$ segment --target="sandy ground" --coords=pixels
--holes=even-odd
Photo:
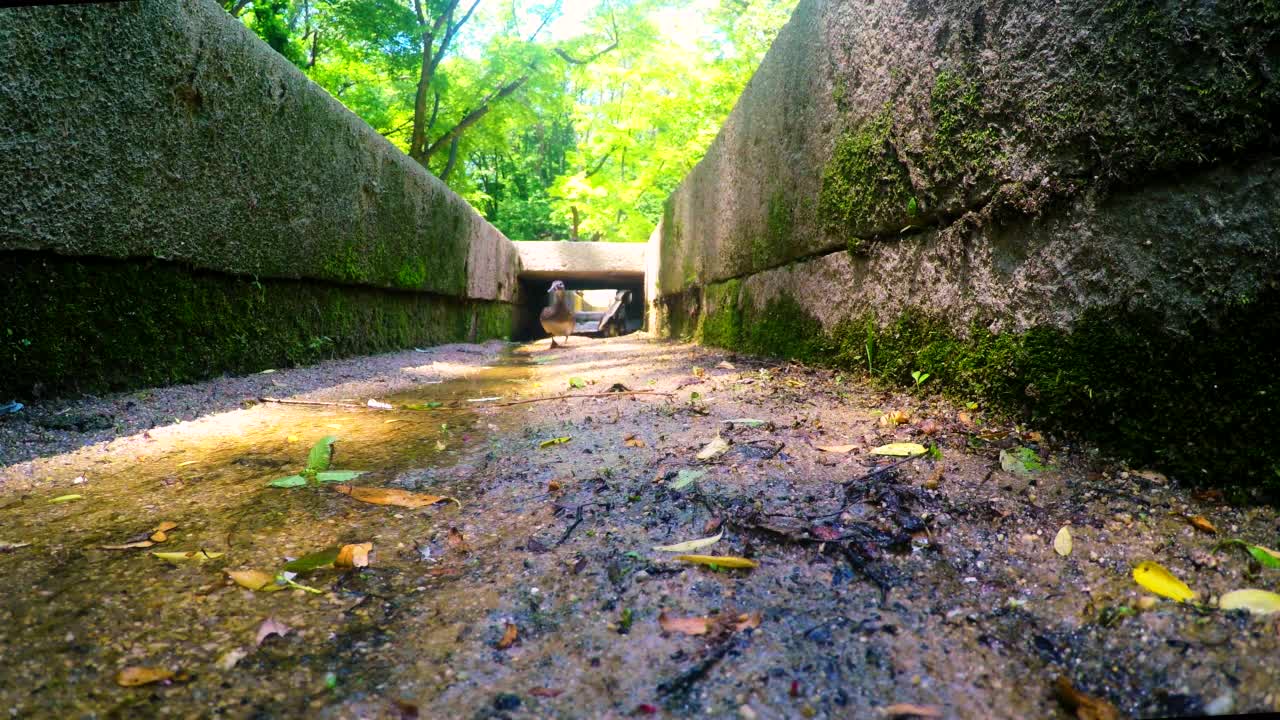
[[[23,717],[694,717],[1075,717],[1054,687],[1064,681],[1124,717],[1280,710],[1277,617],[1217,610],[1213,599],[1239,587],[1276,590],[1280,570],[1260,566],[1226,537],[1276,548],[1277,516],[1272,508],[1226,507],[1218,497],[1035,431],[999,424],[978,407],[872,388],[839,373],[633,337],[574,341],[568,349],[450,346],[32,410],[0,435],[7,466],[0,469],[0,541],[31,544],[0,555],[13,591],[0,600],[0,705]],[[368,472],[352,484],[458,498],[416,509],[367,504],[327,487],[276,490],[265,483],[300,469],[314,440],[335,435],[334,467]],[[226,571],[258,569],[274,575],[289,558],[361,541],[374,545],[364,569],[321,568],[293,578],[313,590],[252,591],[230,580]],[[1159,599],[1134,582],[1133,567],[1157,561],[1199,593],[1199,604]],[[695,565],[654,547],[720,535],[695,553],[750,559],[754,568]],[[398,409],[241,403],[265,394],[314,400],[388,403]],[[40,417],[111,415],[110,430],[49,430]],[[872,455],[870,450],[890,442],[918,442],[937,451],[911,460]],[[140,666],[178,674],[164,682],[122,688],[118,672]],[[147,535],[163,520],[179,525],[159,547],[102,550]],[[155,550],[223,552],[205,561],[163,561]],[[1052,548],[1062,527],[1073,536],[1069,555]],[[288,629],[258,640],[267,620]],[[501,406],[505,403],[566,394],[579,397]],[[633,393],[593,397],[620,385]],[[1194,527],[1198,515],[1218,532]]]

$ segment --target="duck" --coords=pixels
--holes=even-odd
[[[549,350],[558,347],[555,336],[563,336],[566,348],[568,337],[572,333],[575,327],[575,320],[573,310],[568,301],[563,281],[556,280],[551,285],[549,291],[553,296],[553,303],[541,311],[540,318],[543,329],[551,336],[551,344]]]

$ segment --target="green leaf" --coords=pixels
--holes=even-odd
[[[681,489],[691,484],[706,474],[706,470],[698,470],[685,468],[678,471],[676,478],[669,483],[670,489]]]
[[[345,471],[340,470],[336,471],[326,471],[317,473],[316,480],[319,483],[336,483],[347,482],[366,473],[366,471]]]
[[[1233,545],[1237,545],[1245,549],[1257,562],[1266,567],[1274,569],[1280,569],[1280,553],[1265,547],[1251,544],[1237,539],[1229,539],[1219,543],[1217,547]]]
[[[340,547],[335,547],[313,553],[308,554],[287,563],[282,567],[285,571],[297,573],[307,572],[324,567],[333,565],[340,551]]]
[[[67,494],[50,499],[48,502],[52,504],[57,504],[76,501],[84,498],[83,494]]]
[[[306,469],[312,471],[317,472],[327,470],[331,461],[333,451],[332,447],[337,438],[331,435],[323,438],[312,447],[309,454]]]
[[[269,483],[268,487],[281,488],[292,488],[305,486],[307,482],[306,478],[301,475],[294,475],[275,480]]]
[[[405,409],[419,411],[437,409],[443,407],[443,403],[438,401],[432,401],[424,403],[415,403],[405,404],[401,407]]]
[[[585,388],[587,384],[585,380],[579,377],[571,377],[568,382],[571,388]]]
[[[761,427],[767,424],[767,421],[749,418],[738,418],[725,421],[725,422],[735,425],[740,425],[753,428]]]

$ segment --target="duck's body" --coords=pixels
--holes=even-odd
[[[551,348],[557,347],[555,337],[560,336],[565,337],[565,345],[567,345],[568,336],[572,334],[575,327],[575,320],[573,310],[568,301],[563,282],[557,280],[553,282],[550,289],[553,296],[552,304],[541,311],[540,318],[543,329],[551,336]]]

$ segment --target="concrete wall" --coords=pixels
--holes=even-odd
[[[548,241],[522,241],[515,244],[521,263],[521,278],[528,280],[549,283],[554,280],[564,280],[568,287],[605,289],[636,286],[642,286],[645,275],[645,260],[647,245],[642,243],[573,242]]]
[[[0,188],[0,263],[19,268],[30,285],[7,288],[3,360],[16,367],[0,389],[22,394],[35,381],[51,389],[119,387],[140,381],[139,376],[62,377],[46,363],[52,354],[106,352],[98,333],[51,335],[48,330],[18,323],[49,322],[94,327],[87,307],[41,308],[40,266],[82,279],[96,273],[98,286],[132,274],[105,262],[154,263],[188,274],[194,286],[209,272],[243,281],[208,285],[232,295],[267,284],[291,298],[307,282],[377,290],[390,326],[438,307],[461,332],[397,332],[394,342],[374,330],[355,340],[335,316],[359,306],[330,307],[292,332],[302,344],[329,337],[329,346],[356,352],[405,343],[462,339],[475,327],[498,328],[477,318],[494,314],[484,303],[511,304],[517,291],[518,258],[510,242],[462,200],[314,84],[211,0],[139,0],[121,3],[6,9],[0,23]],[[277,352],[230,362],[213,358],[204,373],[282,363]],[[154,302],[144,286],[111,288],[113,293],[136,293],[140,312]],[[184,305],[179,293],[159,303],[170,309]],[[80,270],[70,271],[66,258],[83,259]],[[201,323],[192,321],[186,331],[201,333]],[[161,374],[175,381],[191,373]]]
[[[1232,0],[1217,3],[1014,0],[802,0],[712,146],[674,195],[651,245],[659,260],[654,324],[668,334],[692,336],[709,343],[861,368],[887,380],[909,383],[911,370],[931,371],[933,387],[972,397],[1108,443],[1139,461],[1162,461],[1198,478],[1205,469],[1253,478],[1280,477],[1280,454],[1242,439],[1237,428],[1279,419],[1280,384],[1249,369],[1280,361],[1268,338],[1280,325],[1280,137],[1273,119],[1280,116],[1280,11],[1272,4]]]

